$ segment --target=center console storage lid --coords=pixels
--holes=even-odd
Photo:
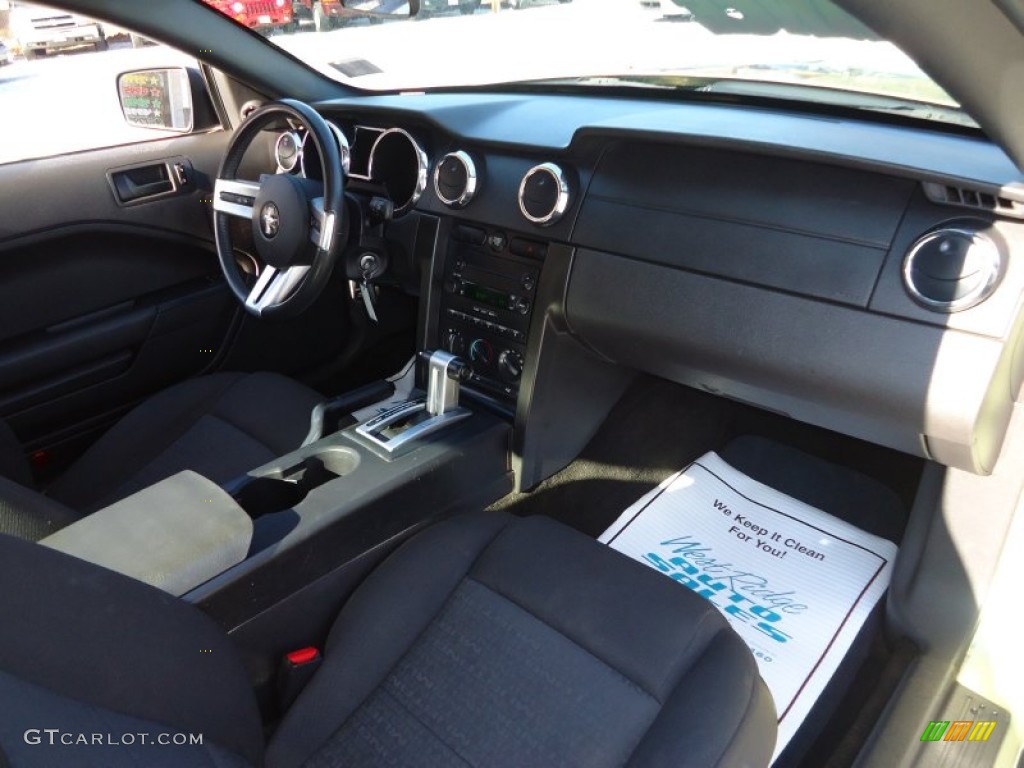
[[[179,596],[246,559],[253,533],[252,520],[232,497],[211,481],[193,471],[183,471],[96,512],[40,541],[43,545],[119,572]]]

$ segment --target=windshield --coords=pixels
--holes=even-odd
[[[362,1],[294,0],[292,22],[267,31],[271,41],[328,75],[358,88],[373,90],[421,90],[501,84],[535,88],[642,88],[814,101],[974,126],[954,100],[922,72],[909,57],[827,0],[418,0],[419,9],[410,19],[408,0],[379,0],[381,10],[394,15],[361,16]],[[237,12],[233,17],[252,26],[260,20],[243,20]],[[248,4],[238,1],[229,4],[236,10]],[[222,0],[204,0],[217,8]]]

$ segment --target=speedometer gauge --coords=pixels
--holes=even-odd
[[[308,178],[321,179],[321,174],[319,166],[320,156],[315,146],[309,139],[308,131],[303,138],[300,153],[302,175]],[[342,169],[345,175],[349,176],[351,160],[351,149],[347,138],[340,128],[331,121],[326,122],[336,140]]]
[[[384,186],[395,205],[395,216],[403,215],[414,206],[426,188],[429,162],[426,154],[410,133],[400,128],[391,128],[381,133],[376,140],[370,153],[369,174],[371,180]]]

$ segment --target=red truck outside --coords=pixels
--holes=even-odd
[[[292,31],[296,28],[291,0],[204,0],[207,4],[243,25],[261,32],[270,32],[279,30]]]

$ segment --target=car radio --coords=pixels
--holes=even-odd
[[[503,401],[514,403],[518,394],[540,268],[539,259],[546,249],[542,243],[515,237],[509,239],[502,233],[488,234],[482,229],[459,224],[449,242],[443,273],[443,291],[440,304],[439,343],[444,349],[468,360],[473,372],[466,386]]]

